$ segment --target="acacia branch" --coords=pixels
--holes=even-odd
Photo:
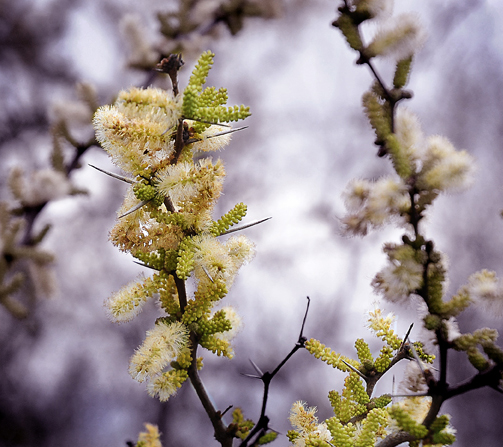
[[[267,372],[263,373],[260,378],[264,384],[264,388],[262,406],[260,416],[258,421],[245,439],[241,442],[240,447],[247,447],[249,442],[256,436],[257,439],[269,429],[268,425],[269,419],[266,415],[266,410],[269,391],[271,381],[286,363],[299,349],[304,348],[307,340],[303,333],[311,299],[307,297],[308,302],[307,304],[305,313],[298,340],[295,346],[271,373]]]

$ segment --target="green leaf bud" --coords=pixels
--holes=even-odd
[[[224,310],[220,310],[215,313],[211,319],[201,319],[198,323],[198,328],[197,333],[203,336],[210,335],[221,332],[225,332],[231,330],[232,328],[231,322],[226,318],[226,314]]]
[[[198,60],[196,65],[192,72],[188,85],[191,86],[196,87],[199,92],[202,91],[202,87],[206,81],[210,69],[213,64],[214,53],[208,50],[208,51],[202,53]]]
[[[471,347],[466,351],[468,358],[470,362],[478,371],[482,371],[486,370],[489,366],[489,362],[488,361],[482,353],[475,347]]]
[[[288,430],[286,435],[290,443],[294,444],[295,440],[300,437],[300,435],[297,431],[293,430]]]
[[[393,81],[394,88],[399,89],[403,88],[407,84],[413,59],[413,55],[405,59],[399,60],[397,63]]]
[[[423,320],[425,328],[429,330],[434,331],[440,328],[442,322],[441,318],[436,315],[429,314],[425,316]]]
[[[251,115],[249,107],[242,105],[238,106],[236,105],[227,107],[223,106],[211,107],[198,107],[195,111],[193,117],[202,120],[216,123],[219,122],[229,122],[241,120],[246,118]]]
[[[383,408],[390,404],[392,400],[391,396],[389,394],[385,394],[378,397],[372,399],[372,401],[376,408]]]
[[[449,416],[444,414],[437,417],[433,423],[431,424],[430,429],[435,433],[439,432],[448,426],[449,422]]]
[[[335,27],[339,28],[351,48],[357,51],[361,51],[363,49],[363,45],[359,31],[357,26],[353,22],[350,16],[346,14],[342,14],[336,21],[332,22]]]
[[[232,349],[228,340],[221,339],[211,335],[201,337],[199,342],[201,346],[218,355],[219,356],[224,356],[229,358],[233,358],[233,353]]]
[[[485,341],[481,343],[481,344],[485,354],[499,366],[503,366],[503,350],[493,342],[491,341]]]
[[[367,393],[360,377],[357,373],[351,372],[345,381],[345,385],[350,392],[354,401],[362,405],[366,405],[371,401]]]
[[[431,355],[425,352],[423,347],[424,347],[423,343],[419,341],[417,341],[413,343],[414,347],[419,358],[423,361],[432,364],[436,357],[435,355]]]
[[[258,443],[259,445],[263,445],[269,443],[273,441],[277,438],[277,433],[272,431],[270,432],[269,432],[259,438]]]
[[[456,440],[456,436],[452,433],[448,432],[438,432],[440,433],[435,433],[432,438],[433,443],[436,445],[440,445],[444,446],[453,444]]]
[[[373,409],[368,413],[367,417],[363,420],[361,429],[359,433],[355,443],[355,447],[374,447],[376,440],[376,436],[378,431],[382,431],[382,428],[386,427],[388,420],[388,414],[386,410],[380,409]]]
[[[362,97],[362,103],[366,115],[376,135],[379,142],[384,143],[386,140],[387,136],[391,134],[391,118],[379,100],[379,99],[375,93],[368,91]]]
[[[317,358],[320,359],[333,367],[345,372],[351,370],[346,366],[342,360],[348,363],[355,368],[359,368],[359,362],[344,356],[340,354],[336,353],[329,348],[324,345],[316,339],[311,339],[306,342],[305,346],[308,351]]]
[[[328,398],[332,407],[334,411],[334,414],[339,414],[341,406],[341,396],[337,391],[333,390],[331,390],[328,395]]]
[[[463,311],[470,306],[472,302],[467,287],[465,286],[460,289],[451,299],[443,304],[443,313],[444,318],[454,317],[459,315]]]
[[[332,444],[338,447],[353,447],[352,436],[347,432],[346,428],[335,416],[326,420],[326,423],[332,437]]]
[[[408,156],[407,151],[402,148],[395,134],[389,133],[385,139],[387,151],[391,158],[394,168],[397,173],[401,178],[406,179],[412,175],[413,171],[413,165],[412,161]]]
[[[195,85],[188,85],[184,91],[184,96],[182,112],[184,117],[189,118],[195,117],[196,112],[199,106],[199,102],[198,89]]]

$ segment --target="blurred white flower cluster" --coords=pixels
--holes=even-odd
[[[410,230],[411,199],[415,198],[415,205],[419,213],[433,201],[440,192],[452,192],[464,189],[471,185],[475,170],[475,162],[472,156],[465,151],[458,151],[447,138],[440,136],[424,137],[417,116],[405,108],[398,108],[395,123],[394,135],[400,154],[394,156],[405,161],[408,174],[405,178],[400,176],[381,178],[375,181],[359,179],[350,182],[343,194],[344,201],[349,212],[342,220],[347,235],[366,235],[369,229],[378,227],[391,221]]]

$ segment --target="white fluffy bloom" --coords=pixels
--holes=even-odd
[[[415,290],[421,286],[422,282],[422,266],[413,262],[408,262],[399,266],[389,265],[379,272],[373,280],[372,285],[377,293],[381,293],[386,300],[393,302],[397,302],[406,298]]]
[[[451,342],[458,338],[461,334],[458,323],[455,317],[452,317],[445,321],[444,320],[445,327],[447,331],[447,339],[450,343]]]
[[[491,313],[499,316],[503,314],[503,288],[494,271],[482,270],[471,275],[468,282],[468,290],[472,300],[481,304]]]
[[[104,305],[110,320],[116,322],[126,322],[131,320],[140,313],[148,297],[145,292],[143,286],[144,278],[140,278],[139,280],[134,281],[123,287],[117,292],[116,292],[105,301]]]
[[[397,302],[406,298],[416,290],[422,286],[424,266],[414,258],[414,250],[409,246],[405,245],[397,246],[393,244],[387,244],[384,249],[388,254],[389,262],[375,277],[371,283],[377,293],[381,294],[387,300],[393,302]]]
[[[356,211],[363,207],[369,195],[371,188],[371,182],[365,179],[353,179],[347,186],[343,192],[342,195],[346,208],[350,211]]]
[[[62,172],[51,169],[44,169],[36,171],[29,176],[25,176],[23,170],[18,167],[14,167],[10,173],[9,178],[9,183],[14,195],[25,205],[30,206],[36,206],[49,201],[58,199],[66,196],[71,192],[72,188],[70,181]]]
[[[161,402],[165,402],[172,396],[176,393],[179,387],[177,385],[172,379],[169,374],[159,374],[151,379],[147,384],[147,391],[150,396],[155,397],[157,396]]]
[[[146,379],[152,379],[159,375],[162,371],[169,363],[177,358],[183,348],[187,346],[189,342],[189,335],[188,330],[182,323],[178,322],[168,323],[164,321],[159,321],[152,330],[148,331],[145,339],[143,343],[135,352],[130,361],[129,370],[130,375],[137,381],[142,382]]]
[[[424,137],[418,117],[408,109],[404,107],[398,107],[397,110],[395,120],[395,133],[398,141],[407,154],[409,158],[415,161],[419,158],[423,150],[424,141]]]
[[[158,182],[156,186],[159,192],[160,192],[165,196],[169,195],[174,203],[186,200],[197,193],[197,186],[194,178],[195,168],[192,163],[185,162],[181,162],[174,165],[168,166],[158,174]]]
[[[357,235],[365,235],[370,227],[378,227],[391,220],[398,218],[410,208],[410,200],[407,188],[401,179],[395,179],[388,177],[384,177],[375,182],[371,182],[366,180],[355,180],[351,181],[343,194],[346,205],[351,212],[342,219],[346,233]]]
[[[103,106],[96,111],[93,121],[96,132],[96,138],[120,168],[135,175],[143,172],[146,167],[156,168],[172,156],[174,149],[171,130],[176,126],[181,115],[182,99],[180,94],[174,99],[171,93],[160,89],[152,88],[143,89],[132,88],[121,92],[117,100],[113,106]]]
[[[130,45],[131,53],[128,61],[130,65],[149,68],[159,60],[159,53],[154,49],[152,44],[146,39],[146,30],[139,15],[135,14],[127,14],[121,19],[120,26],[121,33]]]
[[[217,238],[210,236],[197,236],[194,240],[198,248],[194,255],[195,269],[195,274],[198,279],[205,279],[209,275],[213,281],[218,279],[224,281],[229,289],[232,284],[234,279],[238,271],[242,266],[253,258],[255,252],[254,245],[246,236],[240,236],[232,237],[223,243]]]
[[[432,136],[428,138],[422,161],[423,166],[418,179],[418,187],[426,189],[433,189],[443,191],[455,191],[464,189],[471,185],[475,168],[475,161],[473,157],[465,151],[457,151],[452,144],[447,138],[440,136]]]
[[[413,360],[408,362],[404,372],[403,378],[398,387],[400,393],[404,394],[413,393],[424,393],[428,391],[425,379],[419,366],[417,362]]]
[[[410,199],[405,185],[400,179],[396,180],[390,177],[386,177],[380,179],[373,184],[369,194],[367,206],[369,219],[377,225],[383,223],[393,215],[397,215],[406,210],[410,207]]]
[[[212,125],[203,131],[201,136],[203,140],[193,143],[192,148],[194,152],[198,151],[202,152],[217,151],[221,149],[229,144],[231,139],[231,133],[226,133],[223,135],[218,135],[218,134],[230,131],[229,127],[227,127],[216,125]]]
[[[421,48],[426,38],[426,33],[417,15],[412,13],[403,13],[388,20],[380,27],[367,49],[370,55],[375,56],[389,56],[398,60],[402,60],[412,56],[415,52]]]
[[[304,447],[306,444],[306,439],[315,437],[321,441],[330,442],[332,437],[325,422],[318,425],[318,420],[315,415],[316,411],[316,407],[305,408],[305,404],[300,401],[296,401],[292,406],[289,419],[292,425],[298,432],[300,436],[296,438],[293,445],[296,447]]]

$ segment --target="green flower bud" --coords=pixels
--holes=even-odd
[[[214,221],[211,226],[209,230],[214,236],[218,236],[227,231],[232,226],[237,223],[241,221],[246,214],[247,210],[247,206],[243,203],[237,203],[235,207],[222,216],[218,221]]]
[[[350,16],[346,14],[342,14],[333,24],[335,27],[339,28],[351,48],[357,51],[363,50],[363,45],[359,31],[357,26],[353,22]]]
[[[146,183],[146,182],[142,181],[142,182],[135,183],[133,187],[133,191],[137,199],[143,201],[149,201],[153,199],[157,194],[157,192],[153,186]]]
[[[482,371],[486,370],[489,366],[489,362],[488,361],[485,357],[477,348],[473,347],[469,348],[466,352],[468,356],[468,359],[470,362],[477,370]]]
[[[436,330],[441,326],[442,322],[441,318],[436,315],[433,315],[429,314],[424,317],[423,321],[424,321],[425,328],[432,331]]]
[[[373,362],[373,358],[368,345],[363,339],[357,339],[355,342],[355,346],[357,353],[359,359],[362,364],[366,361],[371,363]]]
[[[183,280],[187,280],[194,268],[194,247],[191,238],[185,238],[179,246],[176,271],[177,277]]]
[[[401,60],[397,62],[396,68],[393,81],[393,84],[396,89],[401,89],[407,84],[412,62],[413,57],[411,56]]]
[[[376,408],[383,408],[390,404],[392,400],[391,396],[389,394],[385,394],[378,397],[372,399],[372,402],[375,404]]]
[[[366,92],[362,98],[363,107],[369,121],[376,134],[378,141],[384,143],[386,139],[391,133],[391,119],[388,112],[386,110],[375,93],[371,92]]]
[[[399,427],[405,431],[420,439],[424,438],[428,433],[428,429],[423,425],[418,423],[403,409],[397,406],[393,406],[389,411],[390,416],[395,419]]]

